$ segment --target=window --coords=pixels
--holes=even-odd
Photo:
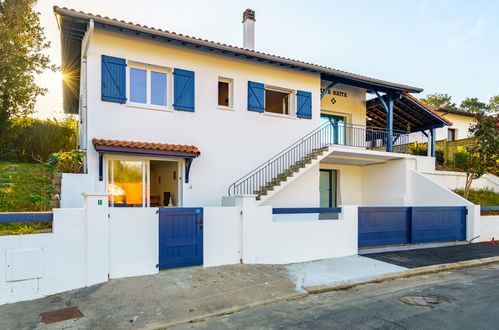
[[[148,65],[133,64],[132,62],[129,66],[129,94],[128,99],[130,104],[134,105],[151,107],[156,108],[165,108],[169,106],[168,99],[168,91],[170,76],[170,71],[165,68],[161,68]]]
[[[110,159],[108,163],[108,179],[109,205],[117,207],[142,207],[148,205],[148,194],[147,183],[149,179],[148,176],[148,162],[144,160],[134,160]]]
[[[223,107],[232,108],[233,106],[232,95],[232,80],[230,79],[223,78],[219,78],[218,83],[218,106]]]
[[[151,105],[166,106],[166,73],[158,72],[151,71]]]
[[[290,92],[282,90],[266,88],[265,91],[265,112],[275,113],[280,114],[289,115],[290,113],[289,108],[290,110]]]
[[[448,136],[447,140],[450,141],[455,141],[457,137],[457,131],[456,129],[448,128]]]
[[[146,77],[147,71],[145,70],[134,68],[130,68],[130,101],[138,103],[147,103],[146,93],[147,89]]]
[[[333,207],[337,207],[337,170],[330,170],[320,169],[320,207],[326,207],[324,208]]]

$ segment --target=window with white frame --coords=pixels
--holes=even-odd
[[[156,108],[168,108],[171,104],[170,99],[171,99],[169,91],[171,84],[171,70],[167,68],[141,64],[129,63],[129,68],[128,72],[129,76],[128,97],[129,104],[134,105],[151,107]]]
[[[291,96],[292,92],[288,90],[271,87],[265,86],[265,112],[280,114],[286,115],[290,115],[291,103]]]
[[[219,77],[218,82],[218,106],[221,107],[229,108],[233,108],[233,80],[231,79]]]

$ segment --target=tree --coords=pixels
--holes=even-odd
[[[499,164],[499,115],[487,115],[485,111],[480,111],[476,113],[476,119],[475,123],[471,125],[469,131],[476,139],[475,144],[469,148],[467,160],[465,161],[462,169],[466,171],[466,180],[464,192],[464,197],[467,199],[473,180],[480,178],[484,174],[488,172],[496,172]]]
[[[492,114],[498,114],[499,112],[499,95],[494,95],[496,96],[491,97],[489,101],[488,107],[488,111]]]
[[[0,138],[4,134],[12,119],[26,116],[34,112],[34,108],[37,96],[46,94],[46,89],[35,84],[35,75],[46,69],[56,70],[55,66],[50,64],[50,59],[42,52],[50,46],[50,42],[46,41],[44,34],[44,29],[40,26],[39,13],[33,10],[36,0],[0,0]]]
[[[446,94],[438,93],[434,93],[428,95],[424,98],[421,99],[422,102],[433,107],[439,108],[443,107],[444,108],[456,109],[456,104],[452,102],[452,97]]]
[[[476,113],[488,110],[487,104],[484,103],[479,101],[478,98],[469,98],[470,97],[467,98],[461,102],[460,107],[462,109],[467,112],[474,113]]]

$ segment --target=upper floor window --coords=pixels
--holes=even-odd
[[[293,118],[312,119],[312,93],[307,91],[297,90],[297,91],[281,88],[269,86],[262,83],[252,81],[248,81],[248,111],[263,113],[283,115],[289,118]]]
[[[286,115],[290,115],[290,109],[291,93],[290,91],[266,87],[265,90],[265,112],[275,113],[280,114]]]
[[[223,78],[219,78],[218,83],[218,106],[220,107],[233,108],[233,80],[231,79]]]
[[[166,108],[170,106],[169,95],[169,84],[171,72],[169,69],[158,67],[131,63],[129,66],[129,86],[128,90],[129,94],[129,100],[130,104],[162,108]]]

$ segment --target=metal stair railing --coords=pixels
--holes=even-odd
[[[332,145],[341,145],[365,148],[370,149],[379,150],[386,145],[387,132],[385,130],[372,127],[367,127],[355,125],[340,125],[326,122],[291,145],[235,182],[231,184],[228,190],[228,196],[252,194],[260,195],[265,190],[270,190],[281,182],[286,180],[292,173],[301,168],[325,151],[326,148]],[[403,145],[409,142],[409,136],[407,132],[395,131],[393,133],[395,145]]]

